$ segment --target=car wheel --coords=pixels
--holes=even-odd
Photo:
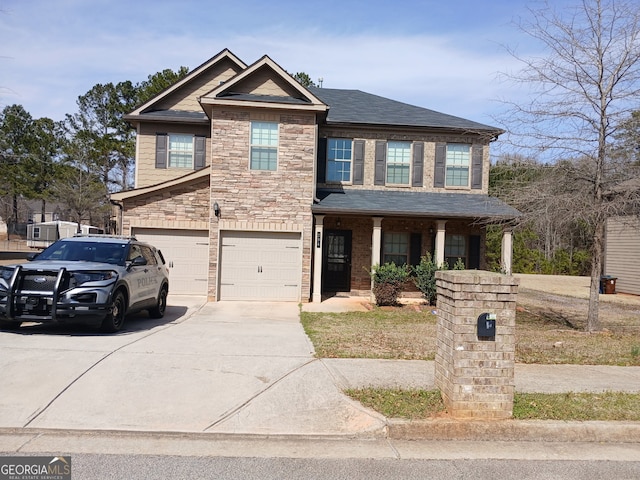
[[[106,317],[103,321],[101,327],[102,331],[112,333],[121,330],[124,324],[126,312],[126,304],[124,296],[119,290],[115,295],[111,308],[111,312]]]
[[[0,321],[0,330],[7,331],[17,330],[21,326],[21,322]]]
[[[168,292],[166,287],[162,287],[158,296],[157,303],[154,308],[149,309],[149,314],[151,318],[159,319],[164,316],[167,304],[167,296]]]

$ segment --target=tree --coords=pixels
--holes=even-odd
[[[170,69],[166,69],[153,75],[149,75],[146,81],[141,82],[136,86],[137,92],[137,104],[142,105],[189,74],[189,69],[182,65],[176,73]]]
[[[77,103],[79,110],[76,114],[66,116],[65,122],[68,134],[68,150],[75,151],[83,150],[83,156],[72,159],[75,161],[82,161],[84,166],[99,177],[109,190],[121,190],[127,188],[134,160],[135,144],[135,133],[123,118],[124,114],[132,110],[136,104],[138,91],[130,81],[115,84],[96,84],[90,91],[78,98]]]
[[[504,119],[515,145],[526,146],[552,155],[551,160],[558,161],[553,177],[557,185],[536,204],[541,209],[551,208],[551,202],[568,218],[585,222],[592,234],[590,297],[586,329],[591,332],[600,329],[598,314],[600,278],[602,265],[605,222],[609,216],[628,212],[638,207],[638,194],[626,191],[624,195],[612,194],[625,176],[636,173],[631,163],[613,155],[613,143],[616,132],[637,107],[640,95],[640,12],[634,0],[583,0],[577,6],[563,11],[557,10],[545,2],[542,8],[530,11],[531,17],[518,25],[523,32],[541,43],[546,49],[546,55],[526,58],[511,50],[512,55],[523,63],[522,71],[506,76],[531,91],[532,97],[529,103],[508,102],[511,113]]]
[[[313,82],[308,74],[304,72],[299,72],[292,76],[298,82],[305,87],[317,87],[317,85]]]

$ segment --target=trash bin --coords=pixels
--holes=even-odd
[[[616,282],[617,278],[607,275],[601,276],[600,281],[600,293],[607,294],[615,294]]]

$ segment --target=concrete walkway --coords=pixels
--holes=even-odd
[[[124,332],[116,335],[99,335],[92,332],[37,326],[22,327],[19,332],[0,332],[0,385],[0,433],[61,430],[191,433],[380,438],[397,435],[409,438],[416,434],[433,439],[435,433],[460,439],[460,424],[455,428],[441,422],[422,423],[411,430],[404,421],[399,424],[361,406],[342,393],[343,388],[367,386],[396,386],[406,388],[433,388],[433,362],[416,361],[315,359],[313,348],[298,320],[299,306],[291,303],[224,302],[208,303],[198,297],[171,297],[166,317],[159,322],[146,318],[132,318]],[[618,390],[640,392],[640,367],[558,366],[517,365],[516,390],[541,392]],[[602,422],[588,426],[591,440],[640,442],[640,423],[610,425]],[[497,422],[500,438],[523,437],[524,422]],[[489,427],[485,423],[466,423],[468,438],[481,439]],[[324,302],[324,308],[338,311],[355,308],[351,299]],[[533,430],[542,438],[559,430],[557,426],[538,422]],[[584,438],[585,424],[580,422],[572,435],[561,437],[575,441]],[[303,309],[319,307],[311,303]]]

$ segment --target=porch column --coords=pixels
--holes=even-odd
[[[373,222],[372,241],[371,262],[371,266],[378,265],[381,263],[381,243],[382,245],[381,224],[384,217],[372,217]],[[371,299],[373,302],[373,277],[371,280]]]
[[[436,265],[439,266],[443,265],[445,261],[445,232],[446,234],[445,226],[447,222],[446,220],[437,220],[436,246],[435,247],[435,257]]]
[[[501,267],[504,274],[511,275],[512,265],[513,248],[512,235],[512,230],[508,227],[504,227],[503,232],[501,254]]]
[[[322,288],[322,276],[323,254],[323,248],[322,244],[323,240],[323,222],[325,215],[314,215],[315,221],[315,229],[313,241],[314,262],[313,277],[313,287],[312,302],[321,302]]]

